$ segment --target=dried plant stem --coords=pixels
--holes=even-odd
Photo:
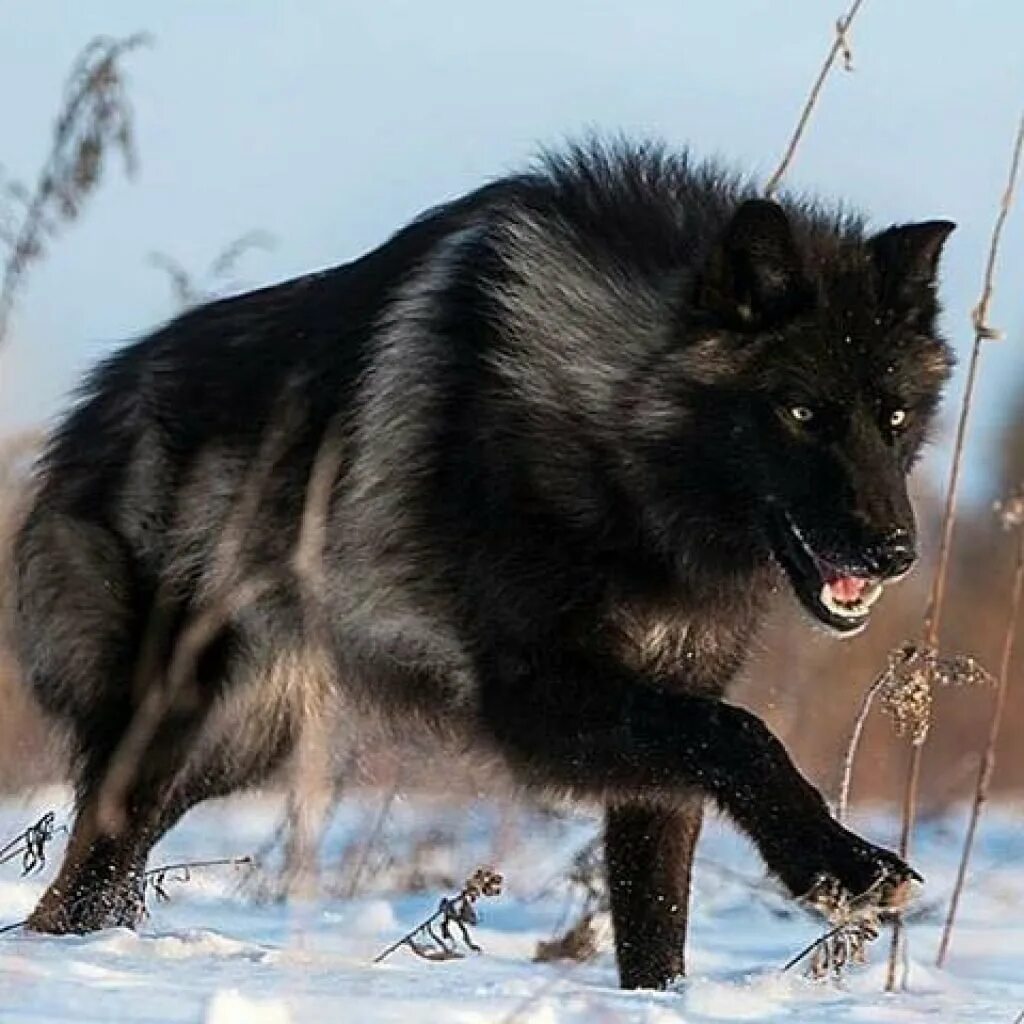
[[[160,865],[147,870],[144,876],[149,878],[178,871],[188,871],[212,867],[227,866],[248,866],[254,864],[254,858],[250,855],[243,855],[237,857],[178,862]]]
[[[454,898],[442,898],[436,911],[377,955],[372,962],[378,965],[403,946],[421,958],[433,961],[459,959],[463,956],[458,947],[459,940],[467,949],[478,953],[483,950],[474,942],[469,928],[479,923],[475,905],[481,898],[500,896],[503,885],[503,877],[489,868],[481,867],[467,880],[459,893]]]
[[[982,344],[998,335],[988,324],[988,315],[994,288],[995,271],[1002,232],[1013,201],[1024,145],[1024,115],[1017,128],[1007,181],[991,236],[979,302],[973,310],[974,339],[956,433],[944,508],[942,533],[937,565],[924,622],[924,643],[927,648],[937,648],[942,620],[966,437],[972,408]],[[913,744],[905,785],[899,851],[904,860],[908,857],[915,819],[924,742]],[[897,915],[894,922],[886,985],[887,992],[894,989],[902,919]]]
[[[839,935],[849,926],[844,922],[835,926],[824,934],[819,936],[788,960],[781,969],[781,973],[786,973],[811,954]]]
[[[965,838],[955,884],[936,960],[938,966],[943,966],[947,957],[953,928],[981,813],[989,792],[996,761],[996,747],[1000,734],[1016,637],[1016,625],[1019,617],[1024,591],[1024,528],[1018,528],[1017,560],[1014,573],[1007,626],[1002,649],[997,687],[986,747],[980,764],[967,832]]]
[[[319,852],[335,791],[330,779],[331,770],[328,729],[322,710],[303,723],[291,760],[285,822],[285,838],[282,870],[282,893],[288,897],[311,901],[318,891],[320,871]]]
[[[165,902],[170,898],[165,887],[168,880],[183,883],[190,882],[192,870],[226,866],[252,866],[255,860],[250,854],[237,857],[180,862],[161,865],[148,870],[143,875],[143,889],[152,889],[158,899]]]
[[[120,148],[128,174],[134,171],[135,161],[132,119],[118,62],[123,56],[148,42],[148,36],[137,34],[119,40],[102,37],[92,40],[78,57],[68,79],[63,103],[56,122],[51,147],[31,193],[18,183],[13,190],[25,205],[19,226],[3,238],[10,248],[0,273],[0,343],[3,342],[16,297],[32,264],[38,259],[59,221],[68,222],[77,217],[80,207],[99,182],[106,148]]]
[[[874,700],[887,681],[887,677],[884,672],[878,677],[867,691],[862,701],[844,757],[842,775],[836,813],[837,821],[844,823],[847,817],[854,762],[864,729]]]
[[[847,34],[864,0],[854,0],[846,14],[837,19],[835,27],[835,37],[799,117],[796,127],[778,166],[765,187],[765,196],[772,198],[791,163],[808,124],[825,82],[838,57],[842,54],[846,70],[852,70],[851,55]]]
[[[201,658],[222,629],[242,611],[257,603],[280,583],[280,572],[265,570],[244,574],[243,549],[275,465],[284,453],[296,415],[294,404],[286,400],[267,425],[257,458],[246,475],[210,558],[212,579],[205,600],[182,627],[168,656],[163,653],[173,602],[164,592],[158,594],[144,634],[135,668],[133,687],[138,706],[109,762],[97,799],[94,826],[105,834],[117,835],[126,825],[127,799],[147,750],[162,725],[174,711],[199,702],[195,673]]]
[[[956,521],[956,509],[967,429],[971,412],[983,341],[999,336],[987,322],[994,289],[994,278],[1002,232],[1013,202],[1024,145],[1024,114],[1017,128],[1008,177],[991,237],[980,298],[972,313],[975,334],[956,434],[944,509],[942,535],[937,565],[924,626],[926,646],[936,647],[940,633],[953,535]]]
[[[39,820],[25,829],[0,849],[0,866],[16,858],[21,858],[23,875],[30,874],[42,869],[46,862],[45,848],[57,835],[68,833],[65,825],[56,826],[54,812],[50,811],[41,816]]]
[[[127,799],[148,746],[167,717],[181,701],[190,699],[196,665],[220,629],[243,609],[253,604],[272,588],[273,576],[251,576],[226,594],[217,602],[188,622],[172,655],[165,683],[159,686],[154,682],[141,701],[109,764],[100,793],[97,811],[97,823],[101,832],[117,836],[126,824]]]
[[[400,777],[382,799],[373,824],[365,836],[360,846],[359,857],[354,867],[344,895],[344,899],[351,900],[357,896],[370,856],[380,839],[400,790]]]
[[[919,784],[923,747],[923,743],[913,743],[904,789],[899,850],[900,856],[905,860],[909,858],[911,840],[916,818],[916,807]],[[897,965],[903,940],[903,924],[902,917],[897,915],[893,920],[893,927],[887,967],[885,990],[890,992],[895,990]],[[907,979],[904,975],[904,986]]]

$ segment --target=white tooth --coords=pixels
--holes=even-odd
[[[878,600],[881,596],[883,591],[883,584],[880,582],[874,582],[867,587],[861,596],[860,603],[867,608],[872,607]]]
[[[862,599],[855,605],[843,605],[834,598],[830,584],[825,583],[820,593],[820,602],[833,613],[841,617],[849,619],[859,619],[865,617],[868,613],[871,603],[878,598],[876,594],[868,603]]]

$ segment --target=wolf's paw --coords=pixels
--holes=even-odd
[[[111,927],[135,928],[144,916],[145,908],[141,893],[133,886],[123,885],[79,891],[70,900],[53,885],[45,894],[26,922],[27,930],[54,935],[77,934],[81,935]]]
[[[896,854],[876,846],[837,826],[835,834],[820,852],[822,856],[818,865],[805,861],[802,868],[786,879],[787,884],[799,901],[819,911],[831,921],[839,915],[858,913],[868,915],[900,911],[907,906],[913,893],[913,882],[924,880]]]

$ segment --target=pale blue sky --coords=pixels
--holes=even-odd
[[[790,131],[842,5],[825,0],[616,0],[518,0],[513,4],[445,0],[165,1],[7,3],[0,15],[1,162],[13,174],[32,179],[44,153],[67,67],[92,35],[152,32],[156,44],[126,61],[137,119],[140,176],[128,184],[116,173],[31,279],[17,313],[0,383],[0,429],[53,417],[81,369],[120,342],[144,332],[172,312],[167,281],[147,264],[147,255],[158,248],[199,272],[227,241],[255,227],[278,239],[274,252],[251,254],[241,270],[245,285],[256,285],[346,260],[378,242],[416,212],[524,162],[538,146],[592,129],[653,136],[729,157],[755,172],[770,172]],[[948,331],[963,348],[1017,116],[1024,104],[1024,5],[1018,0],[866,0],[853,34],[856,73],[830,80],[789,183],[862,206],[877,223],[944,216],[960,222],[945,264]],[[975,442],[982,446],[997,424],[1007,394],[1024,380],[1024,203],[1008,227],[993,322],[1008,330],[1008,339],[987,352]],[[974,461],[975,484],[985,469],[981,456]]]

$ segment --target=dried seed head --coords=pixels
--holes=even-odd
[[[909,736],[913,745],[919,746],[925,742],[929,731],[934,700],[933,685],[966,687],[995,684],[995,678],[972,656],[960,655],[944,658],[933,648],[907,644],[890,654],[880,690],[881,707],[892,719],[898,734]]]
[[[464,890],[467,899],[474,902],[481,897],[492,897],[500,895],[502,890],[503,876],[487,867],[479,867],[466,882]]]
[[[80,54],[67,80],[61,110],[56,121],[52,144],[34,192],[4,176],[2,198],[14,199],[22,209],[16,225],[4,226],[4,240],[11,250],[0,283],[0,342],[3,338],[14,303],[28,272],[43,254],[46,242],[55,236],[60,226],[76,221],[85,203],[100,184],[108,151],[119,151],[129,175],[135,166],[133,118],[120,65],[121,58],[147,41],[145,36],[138,35],[119,40],[102,37],[93,40]]]
[[[923,650],[912,645],[906,645],[890,655],[881,692],[881,707],[892,719],[899,736],[908,735],[915,746],[923,744],[927,736],[930,725],[933,700],[931,689],[931,674],[932,652]]]
[[[995,686],[997,681],[994,675],[986,670],[972,655],[956,655],[949,658],[936,659],[933,671],[935,681],[945,686],[973,687],[971,686]]]

